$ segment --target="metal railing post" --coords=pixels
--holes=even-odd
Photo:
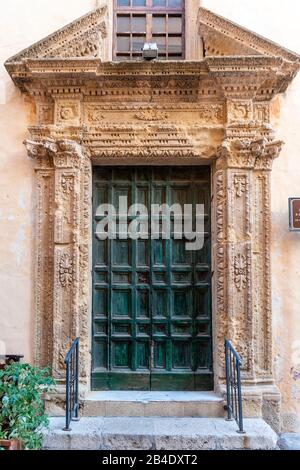
[[[242,398],[241,385],[240,369],[240,365],[241,365],[239,360],[237,360],[237,377],[238,397],[238,403],[239,417],[238,421],[239,427],[239,431],[240,433],[244,433],[243,420]]]
[[[70,386],[69,388],[70,380],[70,364],[68,361],[66,364],[66,421],[64,431],[70,431]]]
[[[72,420],[76,422],[79,418],[79,338],[76,338],[73,342],[65,358],[66,370],[66,425],[63,431],[71,431],[70,424]]]
[[[231,401],[230,386],[230,360],[229,356],[228,343],[226,339],[225,341],[225,357],[226,377],[226,388],[227,404],[226,408],[227,414],[227,420],[231,421],[232,419]]]
[[[79,340],[76,347],[76,354],[75,358],[76,362],[75,367],[75,375],[76,373],[75,380],[75,413],[74,420],[78,420],[79,410],[79,404],[78,406],[79,400]]]
[[[244,429],[243,416],[242,390],[241,387],[241,373],[240,368],[242,363],[240,358],[238,354],[230,342],[225,338],[225,359],[226,381],[226,399],[227,403],[225,407],[224,407],[227,412],[227,421],[235,419],[237,423],[239,428],[237,432],[241,433],[245,433]]]

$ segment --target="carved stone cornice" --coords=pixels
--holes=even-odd
[[[281,141],[269,141],[265,138],[261,138],[256,140],[242,139],[231,140],[226,139],[217,151],[217,169],[234,168],[246,169],[265,170],[271,170],[272,166],[273,160],[278,157],[284,143]]]
[[[113,88],[112,99],[116,100],[117,90],[123,88],[122,97],[127,96],[131,101],[136,96],[163,96],[171,93],[177,100],[180,96],[184,96],[184,90],[188,92],[193,101],[197,101],[205,96],[214,97],[220,96],[233,98],[250,99],[263,94],[265,100],[270,99],[276,94],[284,91],[299,69],[299,63],[287,63],[277,57],[269,57],[257,56],[253,57],[210,57],[197,62],[179,61],[169,63],[164,61],[147,63],[135,61],[122,63],[108,62],[102,62],[98,59],[69,59],[51,60],[29,59],[20,63],[7,63],[6,68],[18,87],[34,96],[38,89],[37,100],[41,95],[58,97],[73,93],[67,90],[75,88],[73,94],[88,96],[90,91],[96,93],[96,89],[106,89],[109,97],[109,90]]]
[[[286,62],[280,57],[248,56],[242,57],[209,57],[205,58],[210,74],[222,90],[224,97],[232,99],[247,99],[262,98],[266,101],[272,99],[276,94],[284,92],[297,73],[300,67],[300,61],[290,62]]]

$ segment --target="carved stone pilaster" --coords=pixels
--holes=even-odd
[[[36,190],[35,195],[36,217],[36,240],[35,263],[35,313],[34,352],[36,365],[45,366],[52,364],[53,324],[53,233],[54,221],[53,217],[54,197],[54,171],[47,151],[42,142],[28,140],[24,142],[29,157],[33,159],[35,163],[35,170]]]
[[[35,364],[47,367],[52,363],[53,326],[53,285],[52,281],[53,277],[53,228],[54,222],[53,218],[54,194],[54,172],[50,169],[36,169],[36,232],[35,279],[36,283],[35,288]]]
[[[36,169],[38,181],[38,194],[37,217],[38,223],[37,240],[36,307],[36,363],[52,364],[52,372],[57,379],[62,379],[65,374],[64,357],[73,339],[77,336],[81,336],[81,364],[88,364],[88,335],[87,331],[88,317],[89,293],[88,280],[89,254],[90,180],[90,162],[79,144],[70,140],[43,139],[42,141],[29,141],[25,142],[29,156],[36,159]],[[87,368],[82,367],[81,378],[85,381]]]
[[[254,327],[253,331],[255,358],[255,373],[258,379],[267,380],[272,378],[272,330],[271,325],[272,321],[271,310],[271,288],[270,255],[271,221],[270,196],[270,172],[266,171],[254,170],[253,175],[253,244],[252,253],[253,275],[253,309]]]
[[[214,309],[217,320],[215,324],[215,332],[218,345],[218,356],[221,361],[221,367],[219,371],[219,377],[222,383],[224,379],[223,345],[225,336],[231,340],[237,348],[243,360],[244,376],[253,380],[253,364],[252,325],[252,303],[251,238],[252,225],[251,214],[251,171],[247,168],[231,168],[227,167],[218,168],[214,176],[215,186],[214,192],[215,202],[216,231],[214,239],[215,279],[216,292],[215,299],[216,303]]]
[[[218,356],[222,358],[221,353],[225,336],[234,343],[243,360],[243,376],[246,383],[272,382],[272,349],[270,285],[271,281],[270,270],[270,172],[273,160],[279,155],[282,143],[265,139],[253,140],[244,139],[234,140],[227,139],[219,149],[214,173],[215,219],[215,233],[214,242],[215,258],[216,314],[218,318],[216,325],[216,340],[218,344]],[[222,362],[219,372],[220,382],[224,380],[224,365]]]

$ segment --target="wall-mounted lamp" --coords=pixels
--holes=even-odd
[[[142,50],[143,52],[143,58],[146,60],[152,60],[157,58],[158,56],[158,48],[157,43],[145,43],[143,46]]]

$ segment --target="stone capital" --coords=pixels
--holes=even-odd
[[[27,151],[28,156],[33,159],[39,159],[43,158],[47,156],[47,151],[42,142],[38,141],[28,140],[26,140],[23,142]]]
[[[260,138],[255,140],[247,139],[238,139],[232,140],[228,139],[224,140],[222,144],[218,149],[216,154],[217,158],[217,168],[220,169],[232,168],[268,170],[272,169],[273,160],[278,157],[284,143],[281,141],[270,141],[265,138]]]

